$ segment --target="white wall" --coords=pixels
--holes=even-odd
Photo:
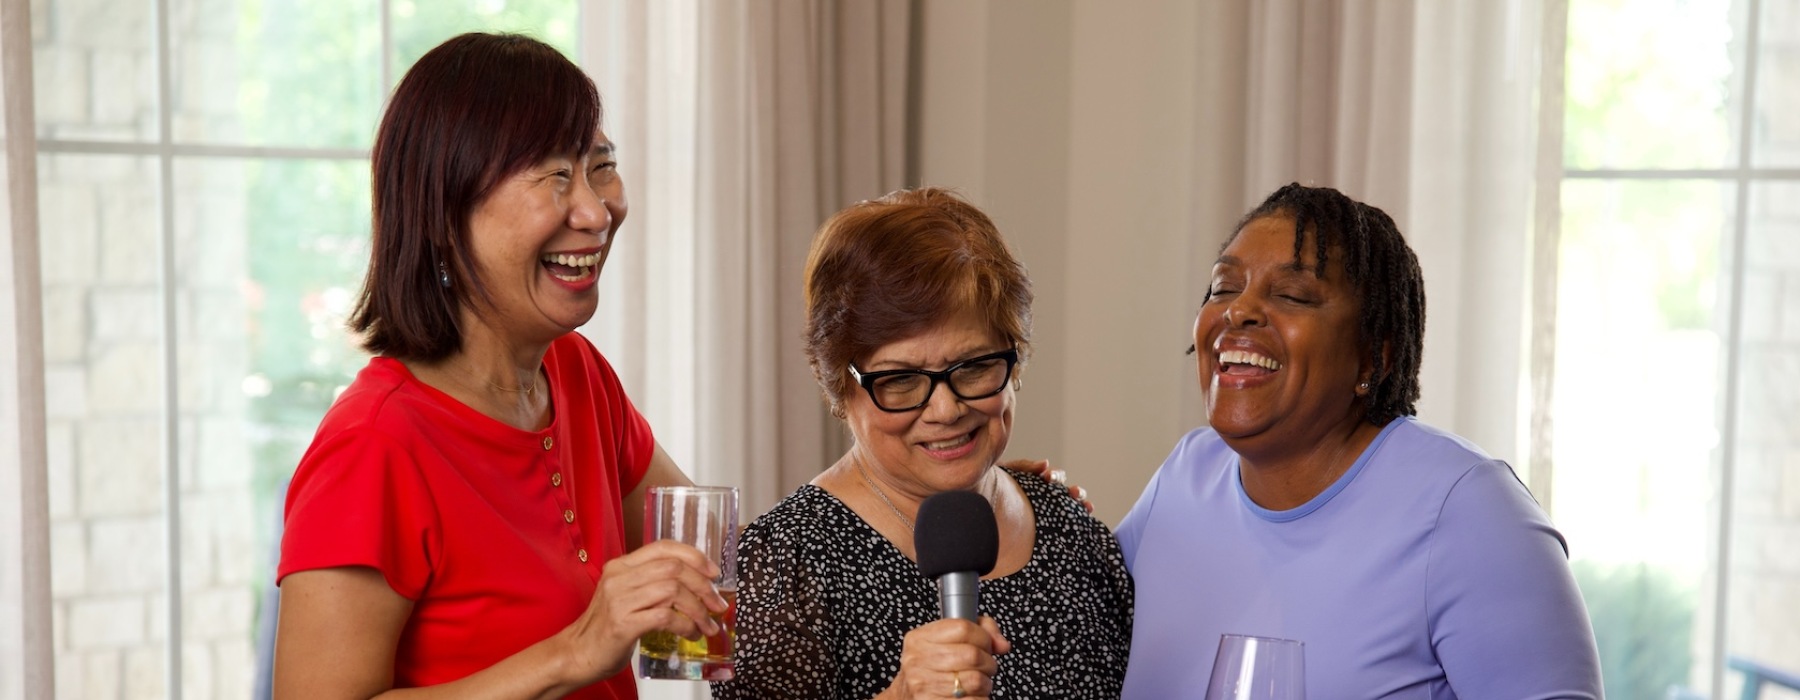
[[[1168,0],[1118,3],[1101,0],[924,0],[919,174],[923,183],[958,187],[993,217],[1031,272],[1035,291],[1034,356],[1024,379],[1009,457],[1048,457],[1090,491],[1098,517],[1116,525],[1179,436],[1203,421],[1191,357],[1185,355],[1204,280],[1190,280],[1186,270],[1208,270],[1226,231],[1252,202],[1238,183],[1242,160],[1242,110],[1201,104],[1195,95],[1243,91],[1227,62],[1244,40],[1230,28],[1243,26],[1239,4]]]

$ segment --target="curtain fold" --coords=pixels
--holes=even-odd
[[[829,464],[844,446],[841,424],[828,416],[802,352],[801,272],[813,233],[824,218],[848,203],[881,195],[904,184],[912,0],[844,3],[821,0],[738,2],[727,0],[610,0],[583,6],[583,62],[599,84],[607,110],[605,129],[620,146],[620,165],[632,207],[601,281],[602,309],[584,330],[618,367],[629,391],[671,456],[697,481],[741,487],[746,518],[760,513]]]
[[[842,3],[825,0],[608,0],[583,6],[583,63],[598,83],[607,109],[605,128],[621,149],[620,166],[633,207],[601,279],[601,310],[584,330],[617,367],[631,396],[673,458],[696,482],[739,486],[746,520],[759,514],[828,465],[846,445],[841,423],[829,416],[802,353],[801,273],[813,233],[822,220],[841,207],[903,185],[912,0]],[[704,684],[646,683],[640,690],[646,699],[704,698]]]
[[[30,11],[28,0],[0,0],[0,152],[0,239],[6,242],[0,246],[0,700],[52,697],[53,693],[52,630],[50,604],[47,469],[44,396],[41,290],[37,230],[36,150],[32,90]]]
[[[1514,465],[1526,477],[1526,432],[1519,430],[1527,400],[1530,254],[1533,239],[1539,114],[1539,63],[1546,4],[1543,0],[1511,0],[1488,3],[1419,3],[1415,21],[1420,30],[1411,49],[1416,81],[1411,103],[1414,146],[1410,155],[1410,198],[1406,211],[1407,230],[1427,272],[1427,295],[1431,302],[1423,382],[1434,394],[1421,404],[1443,423]]]
[[[1268,0],[1249,4],[1244,176],[1251,204],[1288,181],[1334,187],[1391,213],[1420,257],[1429,301],[1420,416],[1465,436],[1523,470],[1518,424],[1523,381],[1526,257],[1531,234],[1538,44],[1543,0],[1472,3],[1407,2],[1400,0]]]

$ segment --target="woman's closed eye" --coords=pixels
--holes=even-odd
[[[1275,298],[1286,302],[1304,305],[1313,305],[1317,303],[1320,297],[1316,290],[1307,287],[1303,285],[1277,285],[1272,289],[1271,293]]]
[[[590,183],[604,183],[610,181],[617,176],[616,161],[607,160],[593,165],[589,168],[588,176]]]

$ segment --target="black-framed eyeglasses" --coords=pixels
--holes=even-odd
[[[848,368],[851,375],[866,391],[878,409],[888,412],[903,412],[917,409],[928,403],[937,385],[946,383],[955,396],[963,400],[976,400],[994,396],[1004,389],[1018,360],[1017,348],[1009,349],[960,361],[940,371],[913,369],[888,370],[863,373],[851,363]]]

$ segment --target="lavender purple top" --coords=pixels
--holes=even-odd
[[[1391,422],[1343,476],[1311,501],[1290,511],[1268,511],[1249,500],[1238,479],[1238,458],[1212,429],[1193,430],[1180,441],[1116,532],[1135,582],[1137,614],[1123,696],[1127,700],[1196,697],[1205,689],[1220,634],[1235,633],[1303,640],[1309,699],[1346,698],[1496,699],[1601,698],[1600,665],[1586,612],[1567,563],[1566,544],[1508,465],[1456,436],[1406,417]]]

